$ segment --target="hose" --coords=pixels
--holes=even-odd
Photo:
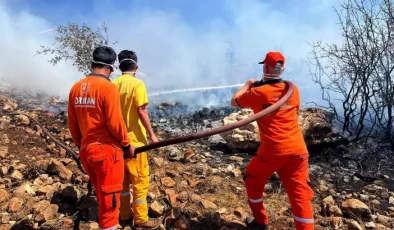
[[[286,102],[287,102],[293,93],[294,89],[294,85],[290,81],[284,80],[283,82],[287,84],[288,89],[286,93],[282,98],[272,105],[265,109],[249,117],[233,123],[229,124],[216,128],[192,134],[168,139],[155,143],[136,148],[134,153],[135,155],[140,153],[170,145],[181,143],[197,139],[205,138],[206,137],[225,132],[233,129],[241,127],[247,124],[257,120],[277,110]]]

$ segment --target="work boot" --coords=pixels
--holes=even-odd
[[[130,219],[120,220],[119,223],[122,227],[123,228],[125,228],[127,226],[132,226],[133,220],[133,218],[128,218]]]
[[[134,229],[137,230],[154,230],[159,228],[161,224],[162,220],[161,218],[156,218],[158,219],[147,219],[149,220],[141,224],[134,224]]]
[[[269,230],[269,226],[268,224],[266,225],[263,224],[263,225],[257,223],[253,217],[249,216],[246,219],[246,224],[248,228],[246,229],[257,230]]]

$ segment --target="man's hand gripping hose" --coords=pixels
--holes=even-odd
[[[134,152],[134,157],[139,153],[140,153],[170,145],[176,144],[198,139],[204,138],[210,136],[228,131],[240,127],[257,120],[279,109],[284,103],[288,101],[292,94],[294,90],[294,85],[289,81],[284,81],[287,85],[287,91],[283,97],[271,106],[247,118],[240,121],[229,124],[216,128],[200,132],[178,137],[173,138],[154,143],[144,146],[136,148]],[[34,122],[41,128],[47,136],[60,146],[66,150],[77,163],[80,170],[84,172],[83,168],[79,160],[79,155],[69,147],[55,138],[41,123],[31,116],[23,113],[13,112],[15,113],[1,113],[0,110],[0,115],[4,115],[8,116],[13,115],[22,115],[26,116]],[[92,194],[92,186],[89,180],[88,187],[88,194]]]

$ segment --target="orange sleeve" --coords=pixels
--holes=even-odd
[[[111,83],[112,84],[109,88],[107,92],[104,97],[104,102],[103,100],[105,114],[107,121],[107,125],[110,132],[121,145],[122,147],[126,147],[130,144],[128,138],[126,126],[123,119],[121,111],[120,102],[120,96],[118,90],[115,85]]]
[[[254,104],[254,100],[255,94],[253,93],[253,89],[248,90],[248,91],[241,95],[236,98],[235,99],[235,100],[239,107],[244,108],[251,108]]]
[[[72,88],[69,94],[68,107],[68,126],[73,139],[74,144],[79,148],[81,144],[82,134],[78,123],[77,114],[75,110],[73,97],[72,96],[73,90]]]

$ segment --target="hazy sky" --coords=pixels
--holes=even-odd
[[[84,23],[94,27],[105,21],[110,29],[110,39],[119,41],[114,50],[131,49],[137,52],[140,68],[147,76],[143,77],[149,92],[174,89],[244,83],[248,78],[261,78],[261,65],[256,64],[264,57],[266,52],[272,50],[281,50],[287,59],[286,70],[283,76],[297,84],[300,89],[303,103],[320,97],[320,91],[311,79],[306,61],[311,48],[307,43],[323,39],[326,43],[337,42],[341,40],[334,7],[338,6],[338,0],[260,0],[203,0],[197,1],[175,0],[85,0],[81,1],[63,0],[0,0],[0,28],[2,32],[0,39],[0,77],[8,78],[33,90],[38,89],[66,97],[72,84],[84,75],[76,71],[70,63],[62,63],[54,67],[47,62],[49,56],[33,56],[40,45],[52,44],[56,32],[38,33],[69,22]],[[232,42],[236,58],[231,76],[225,53],[228,48],[228,41]],[[210,97],[200,98],[198,103],[214,103],[226,95],[212,93]],[[179,94],[175,96],[185,100],[191,100],[195,95]]]

